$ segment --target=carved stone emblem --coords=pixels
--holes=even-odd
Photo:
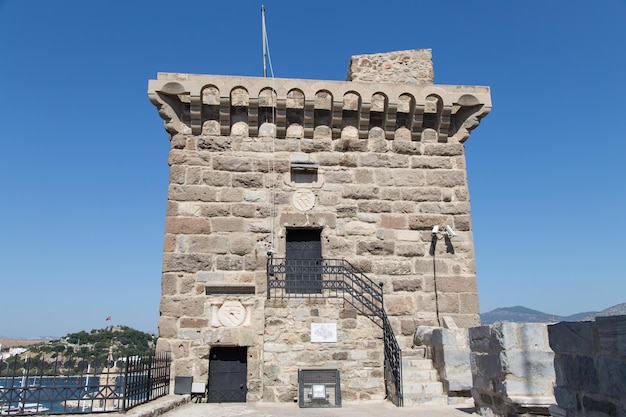
[[[226,327],[234,327],[239,326],[244,323],[246,316],[246,309],[240,302],[236,301],[225,301],[219,309],[218,314],[219,320],[222,325]]]
[[[293,196],[292,201],[293,205],[297,210],[302,211],[306,211],[310,210],[314,207],[315,201],[315,194],[311,191],[307,190],[305,191],[296,191]]]

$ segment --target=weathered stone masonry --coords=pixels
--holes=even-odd
[[[436,325],[431,232],[434,225],[451,225],[460,237],[436,248],[438,310],[464,327],[478,325],[479,313],[468,190],[463,142],[492,107],[488,87],[433,85],[430,50],[353,57],[349,82],[160,73],[149,85],[149,97],[163,119],[171,140],[170,167],[158,349],[172,351],[175,375],[193,375],[196,381],[207,381],[210,349],[217,346],[247,346],[247,400],[292,401],[297,394],[297,368],[323,367],[341,369],[344,399],[382,398],[384,394],[381,329],[340,300],[266,299],[268,249],[283,257],[286,249],[285,238],[290,229],[320,229],[323,258],[345,258],[383,286],[386,309],[396,333],[409,349],[416,325]],[[311,343],[310,324],[337,323],[337,342]],[[303,180],[297,178],[302,169],[309,176]]]

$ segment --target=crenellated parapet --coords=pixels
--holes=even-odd
[[[389,140],[452,142],[465,142],[470,133],[491,110],[490,87],[437,85],[432,84],[380,83],[349,81],[330,81],[165,73],[159,73],[157,80],[149,80],[148,93],[151,101],[158,109],[165,122],[165,128],[172,136],[178,134],[321,139],[352,139],[385,138]]]

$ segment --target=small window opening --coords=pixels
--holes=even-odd
[[[317,167],[311,166],[291,166],[291,182],[298,184],[312,184],[318,182],[318,172]]]

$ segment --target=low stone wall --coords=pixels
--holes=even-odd
[[[472,365],[473,385],[472,393],[477,411],[484,416],[499,416],[506,417],[520,415],[549,415],[548,407],[555,402],[553,394],[553,386],[555,379],[555,374],[553,362],[554,354],[549,346],[547,325],[537,323],[498,323],[493,325],[470,328],[469,333]]]
[[[626,416],[626,316],[614,316],[612,317],[598,317],[595,322],[563,322],[549,326],[549,337],[550,345],[555,353],[556,382],[555,396],[559,406],[552,409],[554,416],[580,417],[622,417]]]

